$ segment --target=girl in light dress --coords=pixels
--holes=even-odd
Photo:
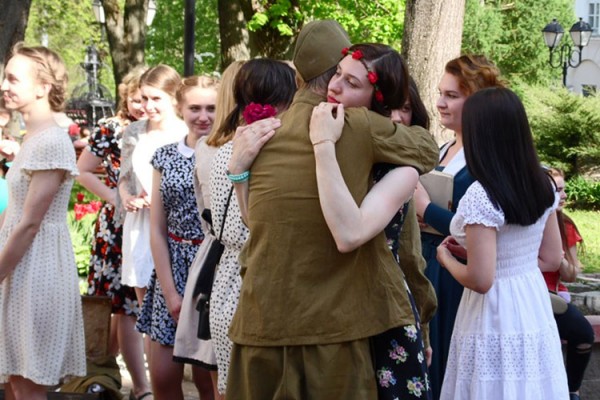
[[[147,70],[140,78],[140,89],[143,107],[146,113],[147,119],[131,123],[124,131],[121,158],[121,169],[118,186],[121,201],[126,213],[123,228],[123,240],[122,283],[135,288],[139,303],[141,304],[154,267],[150,246],[150,214],[149,209],[151,201],[152,175],[151,157],[160,146],[180,141],[187,134],[187,127],[178,117],[176,111],[176,93],[181,83],[180,75],[172,68],[166,65],[158,65]]]
[[[67,209],[74,178],[77,174],[75,152],[68,134],[55,123],[53,112],[63,111],[67,85],[66,66],[56,53],[44,47],[26,47],[17,43],[4,72],[5,76],[0,89],[7,109],[21,113],[27,130],[22,146],[7,176],[10,198],[9,206],[0,219],[0,383],[3,383],[7,399],[26,400],[46,400],[46,387],[59,384],[60,380],[69,376],[85,376],[86,368],[83,323],[77,271],[67,223]]]
[[[459,307],[450,345],[448,363],[441,393],[441,399],[567,399],[569,395],[558,333],[545,283],[540,270],[557,270],[561,259],[560,233],[555,213],[558,202],[554,188],[538,160],[524,107],[519,99],[512,91],[502,88],[487,88],[472,94],[464,104],[462,125],[466,163],[475,180],[461,200],[450,227],[452,235],[445,239],[436,251],[438,260],[465,288]],[[467,259],[466,264],[457,259]]]

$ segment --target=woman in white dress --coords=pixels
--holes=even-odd
[[[25,122],[27,134],[7,176],[10,198],[9,206],[1,218],[0,241],[0,383],[4,383],[7,399],[28,400],[46,399],[46,386],[58,384],[62,378],[69,376],[82,376],[86,374],[83,323],[77,273],[72,246],[66,221],[66,216],[73,180],[77,173],[74,148],[67,133],[55,123],[53,113],[63,109],[67,84],[66,67],[57,54],[43,47],[25,47],[19,44],[13,50],[13,55],[7,64],[1,88],[7,109],[20,112]]]
[[[140,78],[140,89],[142,97],[142,104],[148,119],[131,123],[124,132],[121,157],[121,168],[118,186],[122,204],[127,212],[123,224],[122,273],[121,282],[136,289],[139,304],[141,304],[154,267],[150,246],[150,213],[149,208],[151,200],[153,170],[150,161],[154,153],[159,147],[180,141],[186,134],[188,130],[184,122],[176,114],[176,93],[181,84],[181,78],[174,69],[166,65],[158,65],[147,70]]]
[[[456,214],[451,223],[451,235],[438,248],[438,260],[465,288],[459,307],[450,346],[448,365],[442,387],[441,399],[565,399],[569,397],[559,338],[541,268],[545,270],[557,270],[562,256],[560,235],[555,210],[558,202],[553,185],[539,163],[524,108],[518,97],[510,89],[488,88],[475,93],[466,100],[463,112],[463,134],[466,163],[475,180],[460,202]],[[458,261],[454,255],[468,260],[466,265]]]

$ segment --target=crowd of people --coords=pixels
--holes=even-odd
[[[77,160],[72,142],[53,116],[65,105],[67,78],[65,66],[58,54],[44,47],[15,46],[2,81],[2,109],[21,113],[27,132],[20,147],[0,142],[0,154],[11,163],[6,179],[9,202],[0,219],[0,378],[8,400],[45,399],[48,388],[86,373],[84,334],[76,268],[65,218],[74,179],[104,201],[94,228],[86,295],[111,298],[110,356],[121,354],[133,381],[129,400],[183,399],[184,364],[189,364],[200,399],[577,399],[595,336],[589,322],[571,303],[564,281],[573,281],[581,270],[576,248],[583,239],[565,211],[564,173],[540,165],[522,101],[507,86],[495,64],[481,55],[464,55],[448,61],[440,79],[437,106],[442,126],[454,133],[453,139],[439,148],[429,131],[430,118],[403,57],[387,44],[351,43],[345,30],[334,20],[306,23],[295,42],[293,62],[265,59],[232,62],[219,79],[209,76],[182,77],[165,64],[131,71],[120,84],[117,116],[99,121]],[[450,182],[447,203],[441,204],[422,178],[433,171]],[[209,332],[200,332],[199,305],[206,307]],[[198,302],[199,288],[210,288],[210,298]],[[567,340],[566,363],[562,360],[561,339]],[[100,181],[95,172],[104,165],[105,177]]]

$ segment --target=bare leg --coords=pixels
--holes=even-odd
[[[122,355],[132,380],[133,386],[133,394],[137,397],[151,391],[149,382],[146,373],[144,357],[143,335],[135,330],[136,316],[121,315],[113,316],[113,320],[118,321],[117,326],[118,340]]]
[[[153,392],[155,400],[184,400],[182,387],[183,375],[183,364],[177,363],[172,360],[173,354],[173,348],[169,346],[164,346],[156,342],[152,341],[150,345],[150,375]]]
[[[225,400],[225,394],[221,395],[218,390],[218,372],[216,371],[210,371],[210,375],[213,387],[214,395],[215,400]]]
[[[143,335],[144,352],[146,355],[147,362],[150,363],[150,359],[151,355],[150,346],[151,341],[149,337],[147,335]],[[134,288],[140,309],[143,303],[143,299],[147,290],[145,287],[141,288],[137,287],[134,287]]]
[[[117,357],[119,352],[119,347],[118,328],[119,324],[118,315],[114,314],[111,317],[109,344],[108,352],[110,356]]]
[[[30,380],[22,377],[13,375],[9,377],[9,383],[12,389],[12,394],[15,400],[47,400],[47,391],[45,387],[37,384]]]
[[[215,386],[212,385],[217,383],[212,381],[211,372],[203,368],[196,366],[192,366],[192,375],[194,383],[198,391],[199,396],[201,400],[210,400],[219,399],[215,395],[218,393]]]
[[[15,400],[16,398],[12,390],[12,388],[10,382],[6,382],[4,385],[5,397],[6,400]]]

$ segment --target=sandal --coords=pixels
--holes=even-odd
[[[147,397],[150,396],[152,396],[152,392],[148,392],[144,393],[138,397],[135,396],[133,390],[130,391],[129,400],[142,400]]]

